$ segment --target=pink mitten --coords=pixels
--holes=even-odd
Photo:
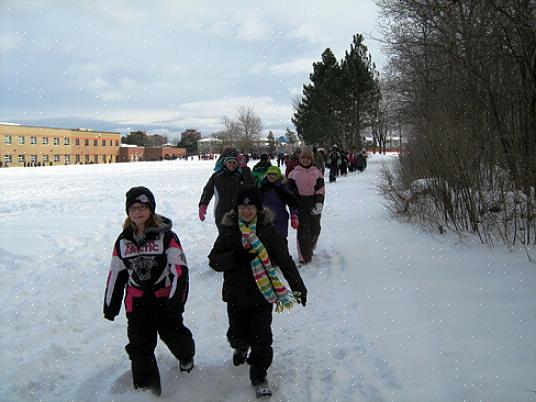
[[[299,228],[299,224],[298,217],[296,214],[292,214],[291,217],[291,226],[292,228],[297,230]]]
[[[204,221],[206,217],[207,209],[207,205],[202,204],[202,205],[199,206],[199,219],[202,221]]]

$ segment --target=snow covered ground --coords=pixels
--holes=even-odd
[[[529,262],[524,251],[510,252],[481,245],[477,240],[427,234],[414,227],[391,220],[376,189],[380,168],[391,157],[371,156],[368,171],[339,179],[335,184],[327,183],[326,203],[322,219],[323,230],[313,263],[300,269],[309,291],[308,306],[273,316],[275,359],[268,376],[274,392],[273,401],[454,402],[536,402],[536,264]],[[254,399],[245,365],[235,369],[225,337],[226,321],[225,304],[220,300],[222,276],[208,268],[207,257],[216,234],[213,218],[201,223],[197,216],[197,203],[203,186],[210,174],[214,163],[196,160],[107,165],[1,169],[0,240],[1,304],[0,401],[23,401],[130,402],[154,400],[151,394],[132,391],[128,357],[123,349],[126,342],[126,322],[123,311],[113,323],[102,319],[102,300],[112,246],[124,219],[124,193],[133,185],[147,185],[156,195],[157,211],[171,219],[187,254],[191,275],[191,289],[184,319],[197,340],[196,368],[189,374],[179,373],[174,358],[161,343],[156,350],[164,389],[160,401],[245,401]],[[295,231],[291,231],[290,247],[295,256]]]

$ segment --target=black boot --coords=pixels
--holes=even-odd
[[[245,363],[247,358],[247,350],[235,349],[235,350],[233,354],[233,362],[234,366],[239,366]]]

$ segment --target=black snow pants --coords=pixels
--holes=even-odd
[[[128,325],[127,332],[129,343],[125,348],[131,361],[134,388],[149,389],[160,396],[161,388],[159,371],[154,353],[157,343],[157,333],[167,346],[174,356],[181,361],[187,361],[193,358],[195,351],[195,346],[191,331],[183,323],[182,312],[169,309],[159,301],[155,300],[154,304],[136,306],[132,312],[127,313]]]
[[[229,324],[229,328],[227,332],[227,338],[232,348],[246,351],[251,348],[247,361],[250,366],[249,375],[252,383],[258,383],[262,381],[266,378],[266,373],[272,362],[273,357],[271,325],[272,319],[272,304],[268,303],[258,304],[252,304],[248,306],[240,306],[227,303],[227,308]]]
[[[304,262],[306,263],[310,262],[320,234],[321,232],[321,215],[314,215],[310,213],[314,206],[314,200],[311,198],[306,198],[304,197],[300,199],[302,205],[298,212],[299,226],[297,233],[297,239],[298,251],[300,262]]]

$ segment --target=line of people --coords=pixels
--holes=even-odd
[[[303,148],[298,163],[285,180],[279,168],[264,163],[264,174],[253,175],[243,158],[234,149],[224,153],[217,162],[214,171],[205,186],[199,204],[199,219],[205,220],[209,203],[215,198],[214,215],[219,234],[208,256],[210,268],[223,273],[222,299],[227,305],[228,326],[227,339],[233,351],[233,363],[237,366],[248,362],[250,380],[262,397],[271,395],[267,380],[267,373],[273,358],[271,323],[273,310],[280,311],[291,308],[296,304],[306,305],[307,290],[288,248],[288,221],[297,232],[299,259],[302,264],[310,262],[320,231],[320,220],[324,199],[323,175],[313,164],[314,157],[311,150]],[[179,371],[190,372],[194,366],[195,344],[191,331],[184,325],[182,316],[189,291],[189,278],[187,261],[178,236],[172,229],[171,220],[156,213],[156,199],[147,187],[134,187],[126,193],[125,209],[127,214],[122,231],[115,243],[105,292],[103,312],[106,319],[113,321],[120,311],[123,299],[126,311],[128,344],[125,348],[131,362],[134,389],[151,390],[156,396],[161,394],[160,376],[154,352],[158,335],[177,359]],[[282,274],[289,287],[285,286],[278,272]]]

